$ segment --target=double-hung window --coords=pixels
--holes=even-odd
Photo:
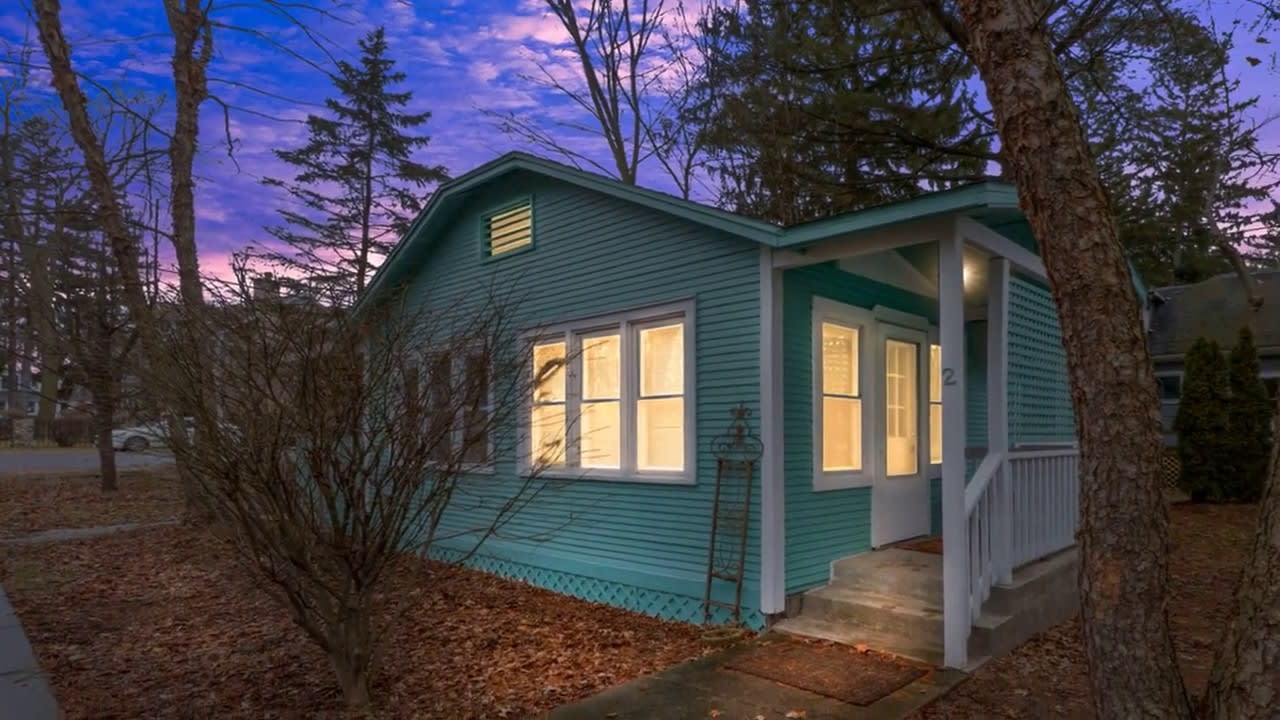
[[[492,442],[489,436],[492,398],[489,380],[489,365],[483,353],[445,352],[431,354],[426,361],[426,388],[419,388],[420,378],[415,374],[408,382],[412,393],[421,395],[427,402],[426,431],[432,439],[431,456],[434,461],[444,464],[458,463],[476,466],[491,465]]]
[[[692,304],[685,303],[578,322],[542,336],[533,347],[533,386],[526,462],[553,472],[561,471],[588,478],[670,482],[693,482],[694,428],[692,390]]]
[[[865,485],[869,479],[867,471],[874,464],[868,453],[867,433],[871,423],[867,414],[871,404],[868,393],[872,389],[864,356],[873,323],[869,314],[852,307],[815,297],[813,310],[814,406],[814,442],[815,488],[822,490]]]

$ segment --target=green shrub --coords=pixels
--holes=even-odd
[[[1227,489],[1224,484],[1231,474],[1230,462],[1231,444],[1228,412],[1229,386],[1227,365],[1217,344],[1202,338],[1198,339],[1186,355],[1181,399],[1174,425],[1178,438],[1178,453],[1181,465],[1180,487],[1195,501],[1220,500],[1227,498]]]
[[[1230,353],[1229,380],[1231,399],[1228,413],[1231,472],[1229,498],[1254,501],[1260,497],[1266,480],[1272,440],[1271,427],[1272,406],[1265,383],[1260,376],[1260,365],[1251,331],[1246,327],[1241,329],[1238,341]]]

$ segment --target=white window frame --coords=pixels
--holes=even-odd
[[[876,341],[876,324],[873,314],[864,309],[814,295],[812,302],[812,396],[813,490],[826,491],[871,486],[876,474],[873,470],[879,466],[880,449],[872,431],[877,415],[875,408],[878,401],[877,383],[873,381],[880,363],[870,350]],[[823,451],[822,326],[825,321],[858,329],[858,382],[861,404],[861,470],[824,471]]]
[[[695,484],[697,472],[696,379],[696,306],[692,299],[565,322],[530,333],[528,345],[564,341],[568,358],[566,369],[566,431],[565,464],[540,469],[540,476],[603,481],[690,485]],[[637,466],[637,415],[640,381],[639,331],[643,329],[672,324],[677,320],[683,325],[684,376],[683,380],[684,468],[681,472],[641,470]],[[617,469],[580,467],[581,455],[579,422],[582,397],[582,340],[592,335],[620,334],[621,370],[620,435],[621,467]],[[522,414],[518,462],[521,473],[527,476],[533,464],[529,439],[532,405],[531,395]]]

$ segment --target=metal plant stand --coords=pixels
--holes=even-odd
[[[730,609],[733,625],[741,624],[741,607],[754,472],[762,454],[762,441],[752,432],[749,421],[751,410],[744,404],[740,404],[731,411],[733,418],[726,433],[715,438],[712,443],[712,451],[717,461],[717,468],[712,511],[704,602],[704,623],[711,624],[714,607]],[[719,582],[733,584],[733,603],[719,600],[712,596]]]

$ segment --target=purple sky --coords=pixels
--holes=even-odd
[[[422,160],[445,165],[455,176],[507,150],[522,148],[481,114],[479,107],[570,120],[577,112],[562,99],[533,87],[521,77],[536,72],[539,61],[570,82],[575,78],[562,27],[546,14],[542,0],[350,0],[330,18],[305,14],[305,28],[330,42],[334,53],[353,60],[356,38],[378,24],[386,25],[391,54],[408,74],[416,108],[434,113],[427,129],[433,142]],[[269,153],[272,148],[296,148],[303,138],[302,118],[333,91],[326,76],[290,54],[292,50],[317,61],[321,56],[297,26],[258,10],[232,9],[216,16],[226,23],[261,31],[266,39],[224,29],[215,36],[216,56],[210,71],[212,91],[231,108],[225,119],[235,143],[234,162],[227,156],[222,106],[206,102],[202,119],[202,153],[198,162],[198,236],[203,268],[215,272],[225,267],[230,253],[265,237],[262,225],[275,223],[276,198],[259,183],[263,176],[290,177],[290,172]],[[64,0],[64,20],[78,70],[106,86],[166,92],[171,88],[165,20],[158,0]],[[1249,40],[1236,50],[1232,68],[1248,93],[1262,96],[1255,113],[1257,121],[1280,113],[1280,85],[1270,67],[1270,47]],[[33,35],[22,3],[7,2],[0,11],[0,41],[12,46]],[[1204,5],[1224,30],[1235,18],[1251,12],[1245,0],[1232,0]],[[656,167],[642,168],[641,183],[668,189]],[[1280,140],[1280,129],[1270,127],[1265,135],[1272,144]],[[56,99],[38,87],[32,95],[52,104]],[[1264,58],[1264,64],[1253,68],[1244,59],[1248,54]],[[595,155],[602,156],[603,147],[597,142]]]

